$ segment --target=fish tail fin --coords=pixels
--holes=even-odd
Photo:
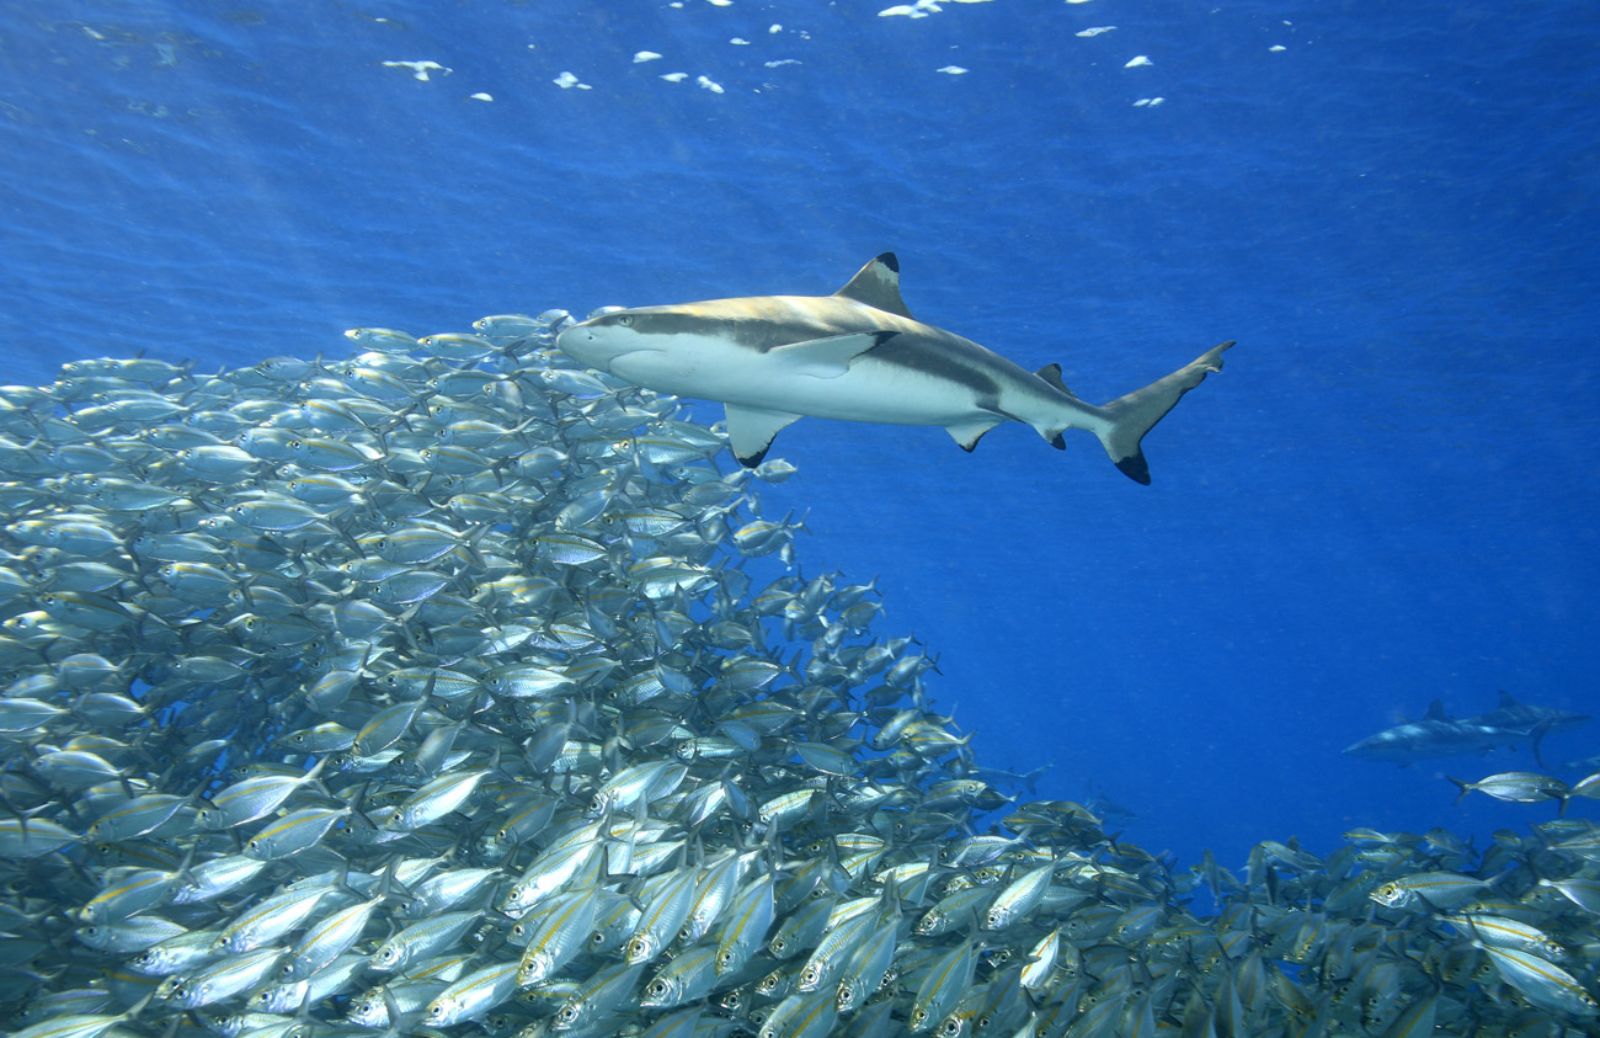
[[[1144,387],[1102,406],[1110,421],[1109,427],[1099,433],[1103,447],[1117,468],[1134,481],[1147,486],[1150,482],[1149,468],[1140,445],[1143,436],[1172,409],[1184,394],[1202,382],[1207,375],[1222,369],[1221,354],[1235,344],[1231,340],[1220,344],[1178,370]]]
[[[1469,782],[1450,776],[1445,777],[1458,788],[1458,794],[1456,800],[1457,805],[1471,790],[1471,785]]]

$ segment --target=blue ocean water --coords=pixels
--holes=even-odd
[[[1547,817],[1550,809],[1464,800],[1444,778],[1534,765],[1524,752],[1398,768],[1341,756],[1343,746],[1441,700],[1457,715],[1489,710],[1499,688],[1541,705],[1594,711],[1600,411],[1595,410],[1600,144],[1594,5],[1023,2],[924,5],[916,18],[867,3],[191,3],[72,3],[0,10],[0,322],[7,382],[48,382],[63,359],[140,352],[210,368],[345,350],[344,327],[458,330],[482,314],[781,292],[828,293],[874,253],[895,249],[912,311],[1034,368],[1056,360],[1080,396],[1109,400],[1232,338],[1227,369],[1189,397],[1146,442],[1155,485],[1129,483],[1081,436],[1060,456],[1019,425],[995,431],[969,458],[934,429],[799,422],[777,441],[800,475],[761,494],[766,512],[806,514],[799,568],[879,581],[887,631],[915,634],[940,661],[927,689],[971,731],[981,762],[1022,772],[1048,764],[1038,795],[1124,804],[1112,829],[1191,861],[1207,846],[1236,866],[1254,841],[1294,836],[1325,852],[1353,825],[1478,834]],[[1596,753],[1600,726],[1551,735],[1551,764]],[[439,64],[424,82],[397,61]]]

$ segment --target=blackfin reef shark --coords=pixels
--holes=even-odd
[[[558,347],[581,362],[646,388],[725,403],[732,451],[745,466],[759,465],[779,431],[804,416],[882,423],[941,426],[970,453],[984,434],[1006,420],[1022,421],[1059,450],[1065,429],[1085,429],[1096,436],[1119,471],[1143,485],[1151,481],[1140,440],[1191,389],[1222,367],[1222,353],[1235,343],[1225,341],[1169,375],[1103,405],[1088,404],[1066,388],[1057,363],[1030,372],[973,341],[914,319],[900,295],[898,261],[892,252],[874,257],[836,293],[826,296],[759,296],[613,310],[569,327],[559,335]]]
[[[1528,747],[1542,764],[1540,749],[1543,739],[1553,730],[1575,726],[1589,720],[1589,716],[1520,702],[1507,692],[1500,690],[1497,708],[1483,714],[1461,718],[1450,718],[1439,699],[1433,700],[1422,718],[1397,725],[1360,740],[1345,749],[1344,754],[1370,759],[1394,761],[1403,765],[1422,759],[1484,753],[1495,749]]]

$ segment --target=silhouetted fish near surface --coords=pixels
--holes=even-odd
[[[1119,470],[1142,485],[1151,482],[1140,440],[1184,395],[1223,365],[1221,356],[1234,342],[1223,342],[1172,374],[1098,407],[1070,393],[1054,363],[1032,373],[970,340],[914,319],[899,293],[899,262],[888,252],[868,262],[843,288],[828,296],[760,296],[628,309],[604,313],[563,331],[557,342],[569,355],[593,367],[656,390],[724,402],[732,451],[747,466],[759,465],[779,431],[803,416],[883,423],[940,426],[967,452],[991,429],[1008,419],[1023,422],[1059,449],[1066,428],[1093,432]]]

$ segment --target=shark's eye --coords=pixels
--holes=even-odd
[[[633,323],[633,316],[631,315],[625,314],[618,317],[618,324],[624,327],[631,327]]]

